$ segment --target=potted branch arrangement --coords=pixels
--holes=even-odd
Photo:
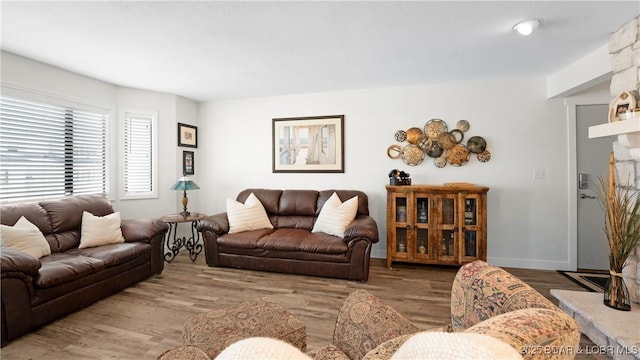
[[[626,188],[616,187],[615,178],[614,156],[611,152],[609,164],[609,177],[608,181],[600,177],[597,188],[598,198],[605,214],[604,230],[609,247],[610,276],[604,294],[604,304],[614,309],[626,311],[631,311],[631,301],[627,287],[624,282],[622,271],[627,259],[640,240],[640,207],[639,194]]]

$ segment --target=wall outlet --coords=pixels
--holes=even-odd
[[[537,180],[541,180],[545,179],[545,170],[543,169],[533,169],[533,179]]]

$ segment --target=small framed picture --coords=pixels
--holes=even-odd
[[[183,175],[194,175],[195,171],[194,152],[192,151],[183,151],[183,157],[182,155],[183,165]]]
[[[197,148],[197,128],[196,126],[180,123],[178,123],[178,146],[188,147],[192,147]]]
[[[637,91],[626,91],[621,93],[610,103],[609,114],[609,123],[614,122],[622,120],[621,116],[628,111],[632,111],[636,108],[637,102],[636,96],[638,95]]]

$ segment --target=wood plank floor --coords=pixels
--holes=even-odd
[[[356,289],[366,289],[392,306],[423,330],[449,323],[450,290],[457,268],[453,267],[394,264],[393,269],[387,269],[383,260],[372,260],[370,279],[367,283],[334,279],[220,268],[207,267],[202,255],[193,264],[186,255],[180,254],[171,264],[165,264],[164,272],[96,303],[89,307],[60,319],[12,342],[0,350],[1,359],[154,359],[164,351],[182,344],[183,323],[190,316],[213,309],[224,308],[258,296],[270,296],[302,320],[306,324],[308,350],[331,344],[334,323],[339,307],[350,292]],[[549,291],[553,288],[584,290],[555,271],[507,269],[557,304]],[[605,359],[599,355],[579,355],[577,359]],[[593,344],[583,336],[583,345]]]

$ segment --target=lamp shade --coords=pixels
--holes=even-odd
[[[171,188],[171,190],[191,190],[200,189],[198,185],[190,179],[187,177],[182,177],[178,179],[178,180]]]

